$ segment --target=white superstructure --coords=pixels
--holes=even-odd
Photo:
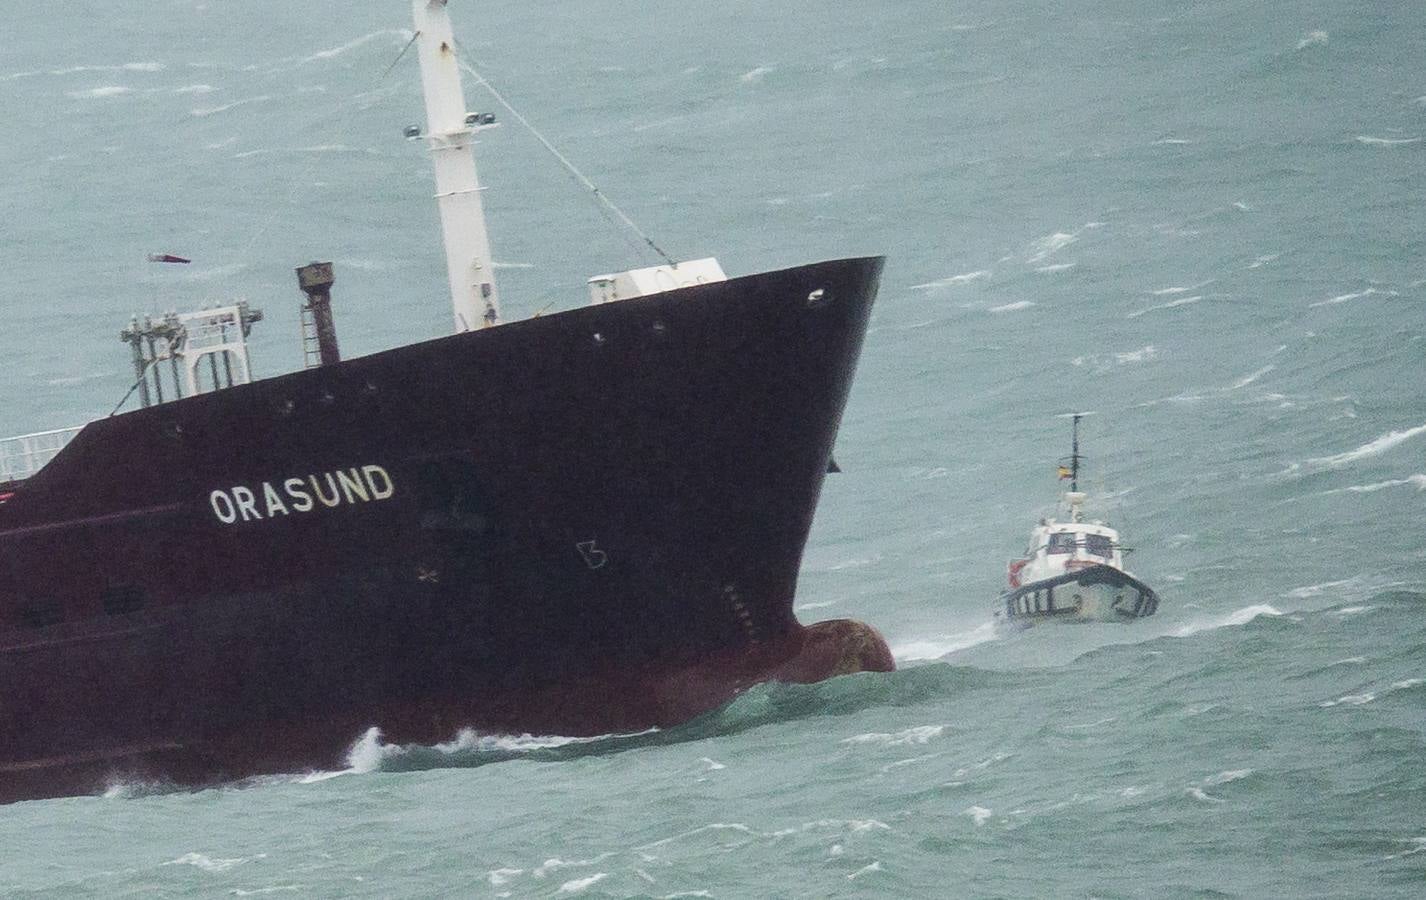
[[[1083,521],[1081,509],[1086,497],[1083,492],[1071,491],[1063,496],[1069,511],[1069,521],[1060,522],[1052,518],[1043,519],[1032,531],[1024,557],[1010,563],[1008,569],[1009,588],[1013,588],[1098,565],[1106,565],[1124,571],[1124,559],[1118,531],[1099,521]]]

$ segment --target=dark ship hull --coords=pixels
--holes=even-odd
[[[1095,564],[1066,574],[1029,583],[1003,594],[997,618],[1016,625],[1028,625],[1037,621],[1126,622],[1154,615],[1160,603],[1157,594],[1140,580],[1113,566]]]
[[[565,312],[437,340],[99,420],[0,507],[0,801],[92,791],[115,779],[145,778],[198,785],[264,773],[341,768],[346,748],[371,725],[393,742],[447,741],[461,728],[579,735],[671,725],[713,708],[753,683],[773,678],[807,682],[850,671],[893,667],[886,645],[872,629],[846,621],[802,627],[791,610],[799,566],[883,264],[872,258],[825,263]]]

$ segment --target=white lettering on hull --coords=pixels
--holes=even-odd
[[[255,487],[240,485],[212,490],[209,496],[210,508],[219,522],[228,526],[240,522],[267,520],[311,512],[320,508],[332,509],[345,505],[356,505],[387,500],[395,495],[396,487],[391,476],[382,466],[373,464],[322,473],[263,482]]]

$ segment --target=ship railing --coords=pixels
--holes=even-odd
[[[33,475],[49,462],[82,430],[82,426],[53,430],[4,439],[0,439],[0,483],[24,480]]]

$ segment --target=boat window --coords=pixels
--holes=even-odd
[[[1076,542],[1076,538],[1075,534],[1068,532],[1058,532],[1050,535],[1047,552],[1051,554],[1065,554],[1074,552]]]
[[[1106,559],[1112,558],[1112,539],[1106,535],[1090,534],[1086,536],[1086,548],[1089,554]]]

